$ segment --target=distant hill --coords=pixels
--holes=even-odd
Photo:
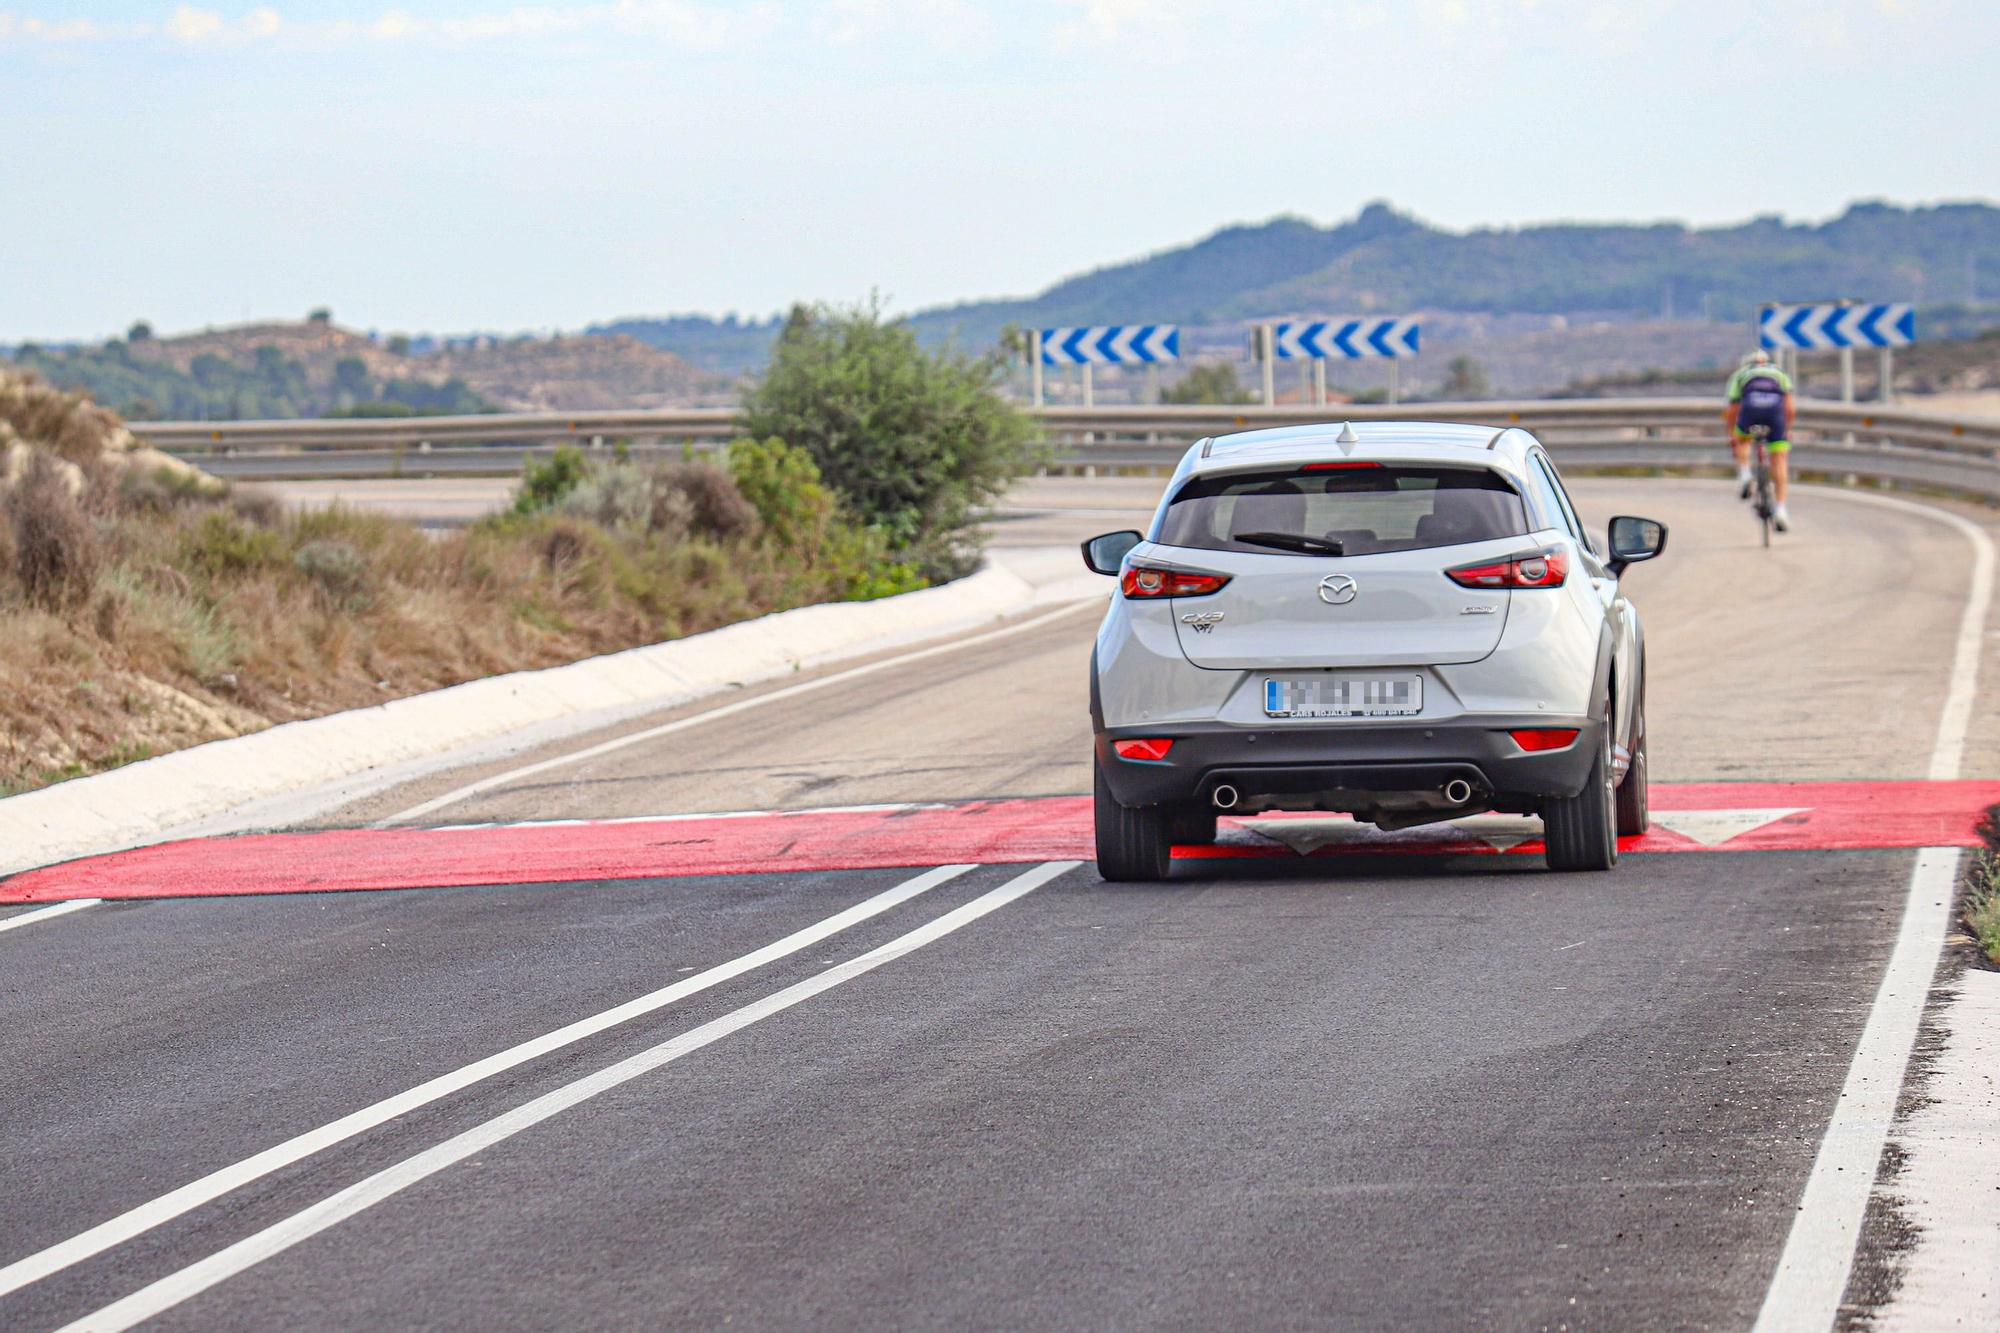
[[[1487,314],[1559,314],[1569,319],[1677,315],[1746,322],[1761,302],[1856,296],[1870,300],[1961,302],[2000,293],[2000,209],[1980,203],[1909,208],[1867,201],[1822,224],[1789,224],[1775,217],[1704,229],[1676,224],[1557,224],[1450,232],[1374,203],[1349,222],[1323,228],[1295,217],[1223,229],[1198,243],[1069,278],[1028,299],[967,302],[909,316],[925,336],[989,343],[1006,324],[1112,324],[1137,321],[1224,325],[1288,314],[1365,314],[1369,312],[1483,312]]]
[[[1789,224],[1773,216],[1724,227],[1692,228],[1677,224],[1564,224],[1454,232],[1429,226],[1384,204],[1371,204],[1352,221],[1324,228],[1294,217],[1227,228],[1192,245],[1085,273],[1025,299],[976,301],[917,313],[910,321],[928,338],[987,344],[1009,323],[1023,326],[1144,322],[1221,325],[1295,313],[1444,312],[1564,316],[1570,319],[1672,315],[1745,322],[1762,301],[1852,297],[1937,304],[2000,297],[2000,209],[1979,202],[1910,208],[1870,201],[1824,224]]]
[[[1914,207],[1863,201],[1825,224],[1792,224],[1770,215],[1737,225],[1697,228],[1676,224],[1555,224],[1458,232],[1430,226],[1384,203],[1371,204],[1350,221],[1324,227],[1294,216],[1222,228],[1199,242],[1072,276],[1033,296],[977,300],[918,311],[908,320],[927,343],[991,347],[1005,327],[1172,321],[1194,332],[1194,344],[1231,345],[1247,322],[1291,314],[1426,313],[1447,341],[1468,328],[1511,338],[1576,325],[1647,320],[1728,325],[1709,340],[1734,348],[1757,306],[1766,301],[1849,297],[1919,302],[1926,336],[1967,336],[2000,321],[2000,209],[1980,202]],[[591,333],[629,335],[714,373],[734,377],[761,369],[783,318],[627,317],[590,328]]]
[[[728,385],[674,355],[622,335],[458,339],[415,354],[403,339],[381,340],[339,327],[324,317],[299,322],[265,323],[163,338],[137,326],[128,337],[97,345],[45,350],[27,344],[14,350],[12,360],[64,388],[86,389],[99,401],[133,419],[231,419],[453,413],[694,405],[724,400]]]
[[[679,315],[656,318],[630,317],[588,327],[585,334],[629,337],[675,354],[701,370],[730,378],[763,366],[769,356],[770,346],[782,327],[783,316],[744,319],[734,316]]]

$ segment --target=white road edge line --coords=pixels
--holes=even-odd
[[[1099,603],[1094,598],[1076,602],[1026,621],[873,662],[730,703],[568,753],[501,772],[467,784],[380,820],[375,827],[388,827],[415,819],[478,794],[564,766],[585,761],[637,744],[806,693],[944,654],[953,653],[1004,637],[1022,633]]]
[[[1958,848],[1926,848],[1919,852],[1897,939],[1800,1201],[1777,1268],[1754,1326],[1758,1333],[1823,1333],[1834,1325],[1846,1289],[1854,1254],[1942,945],[1961,858]]]
[[[968,863],[936,867],[752,952],[417,1085],[193,1181],[53,1245],[0,1267],[0,1298],[164,1224],[274,1172],[473,1085],[798,952],[976,868]]]
[[[102,899],[85,898],[70,900],[27,912],[0,919],[0,933],[87,908],[102,903]]]
[[[734,1033],[887,964],[952,933],[1081,865],[1078,861],[1046,862],[876,949],[728,1013],[597,1072],[567,1084],[384,1169],[295,1214],[65,1326],[59,1333],[112,1333],[131,1328],[352,1217],[439,1172],[586,1101],[680,1059]]]
[[[1757,1333],[1822,1333],[1833,1325],[1846,1289],[1858,1240],[1938,962],[1956,888],[1961,852],[1955,848],[1925,848],[1918,853],[1895,944],[1807,1182],[1755,1326]],[[1958,778],[1975,701],[1980,656],[1994,589],[1995,547],[1985,530],[1946,510],[1881,495],[1841,492],[1846,499],[1904,511],[1955,527],[1972,545],[1974,558],[1928,775],[1935,782]]]

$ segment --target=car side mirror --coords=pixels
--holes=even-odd
[[[1630,564],[1652,559],[1661,554],[1667,544],[1668,530],[1666,525],[1656,520],[1633,516],[1618,516],[1611,519],[1608,529],[1609,567],[1614,576],[1620,573]]]
[[[1092,572],[1113,577],[1119,573],[1125,556],[1144,538],[1137,530],[1125,530],[1096,536],[1082,543],[1083,561]]]

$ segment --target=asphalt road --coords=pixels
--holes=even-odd
[[[1032,867],[980,866],[699,992],[540,1053],[256,1177],[24,1284],[7,1267],[376,1101],[721,965],[909,881],[916,871],[847,871],[496,888],[109,904],[0,934],[0,1325],[52,1329],[145,1291],[170,1290],[158,1327],[1104,1326],[1747,1327],[1758,1311],[1896,931],[1908,851],[1634,855],[1612,876],[1554,876],[1527,856],[1215,862],[1161,887],[1104,886],[1086,863],[1004,903],[990,896]],[[1668,558],[1631,576],[1652,633],[1655,778],[1921,777],[1966,590],[1961,537],[1905,511],[1829,493],[1800,498],[1798,537],[1766,559],[1742,514],[1714,484],[1584,482],[1590,513],[1649,512],[1675,526]],[[1088,609],[973,650],[827,688],[484,793],[430,815],[431,822],[597,817],[1075,792],[1086,788],[1083,665],[1094,617]],[[1043,493],[995,528],[1000,540],[1030,546],[1119,525],[1145,495],[1125,485]],[[545,753],[417,782],[341,812],[335,823],[372,822]],[[1968,747],[1968,773],[1999,770],[1985,719]],[[254,1260],[217,1279],[214,1255]]]

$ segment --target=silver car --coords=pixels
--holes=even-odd
[[[1219,812],[1339,811],[1390,830],[1490,811],[1541,815],[1552,869],[1605,870],[1616,864],[1619,838],[1647,828],[1644,640],[1638,613],[1619,589],[1622,570],[1664,550],[1666,526],[1643,517],[1614,517],[1603,546],[1585,530],[1540,442],[1522,429],[1411,421],[1256,430],[1200,441],[1184,455],[1146,532],[1107,533],[1083,544],[1088,567],[1121,581],[1097,636],[1091,667],[1097,865],[1111,881],[1165,878],[1173,844],[1214,841]]]

